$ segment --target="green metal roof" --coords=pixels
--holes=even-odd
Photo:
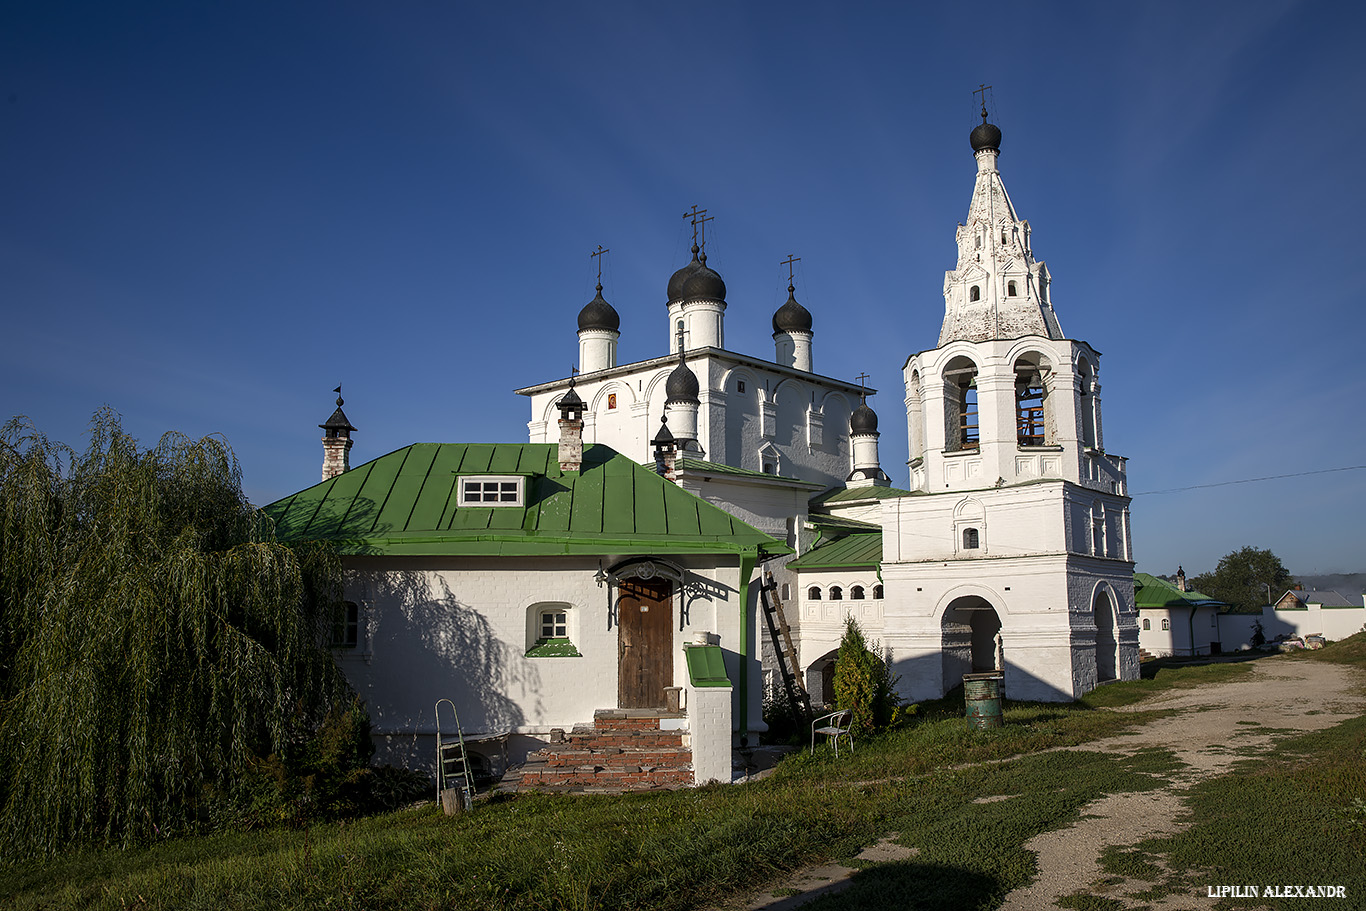
[[[603,445],[586,446],[580,472],[561,472],[557,459],[557,444],[449,444],[421,443],[402,448],[265,507],[283,541],[322,539],[334,542],[342,554],[411,555],[550,555],[735,553],[756,548],[770,554],[792,553],[787,546]],[[525,476],[524,506],[457,506],[459,477],[484,474]]]
[[[771,481],[781,481],[796,485],[808,486],[814,489],[821,485],[795,478],[740,468],[704,460],[688,458],[678,460],[677,469],[688,471],[695,471],[712,474],[761,479]]]
[[[875,522],[864,522],[858,519],[849,519],[844,516],[833,516],[823,515],[818,512],[810,512],[807,516],[808,521],[822,531],[832,531],[848,533],[852,531],[881,531],[883,527]]]
[[[1146,573],[1134,573],[1134,579],[1136,607],[1140,609],[1146,608],[1201,607],[1205,606],[1226,607],[1226,603],[1192,590],[1184,591],[1177,589],[1175,585]]]
[[[882,558],[882,534],[878,532],[852,534],[835,541],[817,546],[807,553],[786,564],[789,569],[843,568],[875,568],[880,566]]]
[[[890,487],[871,485],[851,488],[840,487],[812,498],[811,503],[815,505],[864,500],[872,500],[910,496],[912,492]]]

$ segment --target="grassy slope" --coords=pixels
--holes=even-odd
[[[1096,711],[1096,704],[1126,705],[1166,688],[1192,686],[1246,671],[1242,665],[1162,670],[1154,680],[1108,686],[1076,706],[1014,705],[1007,708],[1005,729],[988,734],[967,732],[959,707],[931,706],[913,727],[859,743],[854,756],[795,756],[764,782],[617,798],[522,796],[485,805],[453,820],[425,809],[301,831],[279,831],[176,840],[142,850],[93,852],[0,869],[0,899],[17,908],[690,908],[719,901],[806,863],[851,855],[890,830],[921,853],[911,861],[880,866],[859,876],[839,907],[886,907],[888,894],[915,896],[919,908],[992,909],[1004,894],[1033,877],[1033,857],[1021,847],[1032,835],[1070,823],[1085,804],[1105,793],[1157,786],[1174,764],[1169,753],[1154,750],[1126,759],[1085,752],[1039,753],[1049,747],[1078,744],[1151,719],[1153,713]],[[1345,795],[1360,784],[1343,767],[1336,794]],[[1309,851],[1334,828],[1304,834]],[[1343,652],[1329,649],[1306,660],[1331,660]],[[1310,740],[1310,750],[1351,750]],[[954,769],[963,764],[1014,757],[1018,759]],[[1001,795],[1011,799],[978,804],[976,798]]]

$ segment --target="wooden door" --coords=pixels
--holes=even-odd
[[[619,708],[663,708],[666,704],[665,688],[673,685],[673,629],[670,593],[671,585],[666,579],[624,581],[620,583],[618,598],[619,666]]]

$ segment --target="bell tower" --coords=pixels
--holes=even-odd
[[[886,638],[907,699],[936,698],[956,686],[967,673],[993,671],[1004,657],[1004,684],[1012,698],[1050,701],[1075,699],[1104,681],[1137,677],[1137,634],[1125,459],[1105,452],[1100,434],[1099,353],[1085,342],[1066,339],[1053,308],[1049,271],[1034,255],[1029,224],[1018,216],[997,168],[1003,134],[988,118],[985,104],[969,139],[977,167],[967,219],[956,231],[957,263],[943,278],[944,314],[937,347],[909,357],[903,369],[913,494],[883,504],[883,575],[887,587]]]

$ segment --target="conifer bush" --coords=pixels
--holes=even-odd
[[[848,617],[844,634],[837,654],[833,684],[837,708],[851,710],[851,725],[856,731],[866,734],[885,727],[893,721],[899,700],[894,691],[895,680],[885,660],[875,650],[870,648],[860,627],[854,617]]]
[[[244,498],[238,463],[224,439],[169,434],[143,452],[108,407],[95,414],[84,454],[50,441],[20,417],[0,427],[0,816],[5,856],[53,853],[72,843],[126,843],[187,829],[208,816],[212,796],[237,794],[254,763],[307,740],[331,710],[348,711],[350,690],[322,643],[340,592],[340,564],[334,554],[318,546],[287,547],[275,541],[271,522]]]

